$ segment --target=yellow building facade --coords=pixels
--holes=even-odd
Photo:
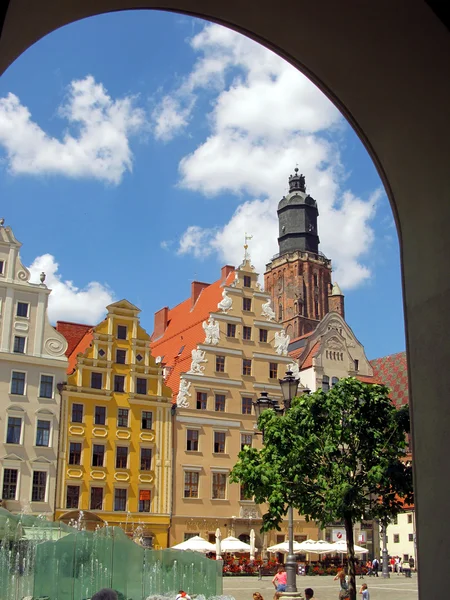
[[[122,527],[130,537],[139,537],[145,545],[160,548],[167,547],[171,508],[172,470],[172,438],[171,391],[164,385],[162,370],[151,355],[149,344],[150,338],[139,322],[139,309],[127,301],[123,300],[107,306],[107,316],[100,324],[86,331],[69,356],[69,373],[67,382],[62,391],[63,402],[58,477],[56,518],[67,522],[72,519],[91,528],[102,522]],[[69,330],[68,324],[64,324],[64,332]]]

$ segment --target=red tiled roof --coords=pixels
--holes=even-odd
[[[392,400],[397,407],[408,404],[409,400],[409,394],[408,381],[406,351],[390,355],[370,361],[374,371],[374,376],[377,380],[390,388],[391,392],[390,396]]]
[[[312,347],[303,361],[300,365],[300,370],[303,370],[312,367],[313,363],[313,359],[317,354],[320,348],[320,341],[317,341]]]
[[[56,330],[64,336],[67,341],[68,345],[66,352],[66,355],[68,358],[88,330],[92,329],[92,325],[81,324],[68,322],[64,321],[57,321],[56,326]]]
[[[383,383],[376,378],[377,377],[372,376],[356,375],[356,379],[362,382],[367,383],[376,384],[380,384]]]
[[[222,297],[223,286],[231,284],[235,277],[233,269],[228,275],[224,282],[220,279],[202,289],[193,308],[191,297],[169,310],[167,319],[168,325],[163,335],[151,344],[152,353],[154,357],[161,356],[163,365],[171,370],[166,379],[166,385],[172,389],[174,400],[178,394],[180,377],[181,373],[188,371],[191,363],[191,352],[198,344],[203,342],[205,336],[202,324],[208,317],[211,312],[215,312]]]

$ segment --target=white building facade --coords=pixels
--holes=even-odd
[[[0,492],[3,507],[15,513],[23,511],[33,514],[43,514],[49,518],[53,517],[55,502],[57,457],[59,438],[60,398],[57,385],[66,380],[67,360],[65,354],[68,342],[49,324],[47,310],[50,291],[45,284],[45,274],[41,275],[41,284],[30,283],[30,273],[21,262],[19,254],[21,243],[17,241],[10,227],[4,227],[2,218],[0,222],[0,479],[1,485]]]
[[[398,514],[396,518],[387,526],[387,547],[389,556],[400,557],[402,563],[407,562],[412,557],[414,560],[414,568],[418,567],[415,563],[416,559],[416,543],[415,520],[415,515],[413,510],[407,510]]]

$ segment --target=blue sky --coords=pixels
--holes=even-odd
[[[297,164],[306,177],[308,192],[318,201],[321,250],[333,260],[334,276],[346,295],[346,318],[371,359],[405,349],[397,234],[390,207],[375,169],[360,141],[330,102],[306,78],[269,51],[229,30],[184,16],[164,12],[138,11],[105,15],[74,23],[47,36],[22,55],[0,79],[0,191],[3,215],[23,245],[22,258],[35,275],[45,269],[48,286],[52,287],[51,318],[93,323],[102,319],[107,302],[125,297],[142,309],[142,323],[151,333],[155,310],[181,302],[189,293],[191,280],[215,281],[223,264],[240,264],[245,231],[253,235],[250,248],[253,263],[260,273],[277,249],[276,204],[286,192],[287,178]]]

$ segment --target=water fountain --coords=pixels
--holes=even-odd
[[[132,540],[118,527],[98,527],[94,532],[86,531],[82,515],[70,525],[24,514],[14,515],[0,508],[0,596],[2,600],[45,600],[87,600],[102,587],[111,587],[119,592],[121,600],[141,600],[151,597],[173,598],[179,589],[185,589],[194,594],[210,598],[222,595],[221,562],[208,559],[198,553],[173,550],[153,550],[144,548]],[[138,527],[132,534],[137,540],[141,534]]]

